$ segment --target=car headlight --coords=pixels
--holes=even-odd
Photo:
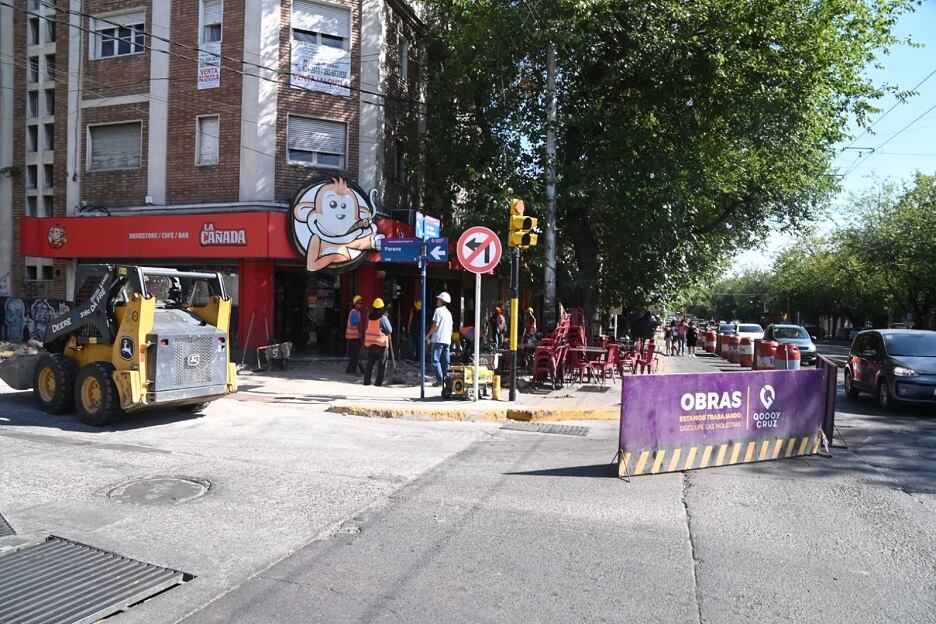
[[[893,370],[895,376],[902,377],[914,377],[919,375],[914,369],[899,366],[895,366]]]

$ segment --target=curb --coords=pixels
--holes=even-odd
[[[551,422],[565,420],[619,420],[619,410],[610,408],[589,409],[563,408],[552,409],[548,408],[528,407],[511,408],[494,406],[477,408],[471,407],[457,408],[443,407],[391,406],[342,405],[332,405],[326,411],[332,413],[374,418],[387,418],[394,419],[416,417],[438,420],[473,421],[501,421],[512,420],[530,422]]]

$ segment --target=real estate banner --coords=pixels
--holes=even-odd
[[[309,42],[293,40],[291,44],[291,86],[323,92],[341,96],[349,96],[351,81],[351,55],[350,51]]]
[[[221,41],[201,43],[199,47],[198,59],[197,82],[197,89],[203,89],[216,88],[220,86],[221,60],[220,56],[221,52]]]
[[[633,376],[623,378],[619,438],[619,472],[621,476],[660,473],[775,459],[817,453],[823,442],[822,428],[825,414],[827,388],[821,370],[796,370]]]

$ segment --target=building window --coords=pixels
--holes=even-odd
[[[45,20],[46,30],[46,43],[52,43],[56,41],[56,24],[54,20],[46,18]]]
[[[54,54],[50,54],[45,56],[46,74],[46,80],[54,80],[56,71],[56,58]]]
[[[292,163],[332,168],[343,168],[345,160],[347,127],[344,123],[293,116],[288,117],[288,160]]]
[[[27,152],[34,152],[38,151],[38,147],[39,143],[38,138],[38,125],[27,125]]]
[[[140,122],[132,122],[88,127],[88,169],[92,171],[123,170],[140,168],[141,162],[141,132],[142,128]]]
[[[26,216],[40,216],[37,211],[37,204],[38,198],[35,196],[26,196]]]
[[[202,0],[201,7],[201,42],[205,43],[212,42],[218,42],[222,40],[223,0]]]
[[[26,181],[27,189],[32,190],[38,188],[38,165],[27,165],[26,170],[27,176]]]
[[[54,268],[51,260],[47,260],[40,258],[25,258],[26,281],[39,281],[37,280],[50,281],[53,279]]]
[[[43,182],[44,188],[54,188],[54,168],[52,164],[43,164]]]
[[[28,64],[28,83],[39,83],[39,59],[36,55],[32,57],[29,57]]]
[[[25,268],[26,268],[26,281],[38,281],[39,271],[38,265],[34,264],[27,264]]]
[[[44,125],[44,144],[43,149],[48,151],[54,149],[54,123],[48,123]]]
[[[292,38],[297,41],[308,42],[340,49],[349,49],[351,18],[350,9],[321,4],[307,0],[293,0],[292,25]]]
[[[47,194],[42,196],[42,214],[38,216],[47,218],[53,216],[53,203],[54,195]]]
[[[143,53],[145,44],[145,13],[130,13],[119,15],[92,19],[91,58],[101,59]]]
[[[28,45],[39,45],[39,34],[40,30],[39,25],[39,18],[33,17],[28,19]]]
[[[404,147],[402,142],[398,140],[394,141],[393,160],[393,169],[394,179],[397,181],[404,181],[406,176],[406,168]]]
[[[197,118],[196,157],[196,165],[217,165],[219,161],[219,116],[204,116]]]
[[[44,91],[45,95],[45,114],[50,116],[55,114],[55,93],[54,89],[48,89]]]
[[[29,91],[27,97],[27,113],[28,117],[38,117],[39,99],[39,95],[38,91]]]
[[[398,67],[400,76],[403,81],[406,81],[408,76],[409,52],[409,43],[407,39],[401,36],[399,39],[398,52]]]

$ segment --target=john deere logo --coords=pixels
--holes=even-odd
[[[192,367],[197,367],[200,363],[200,355],[196,353],[188,354],[186,361],[186,366],[191,368]]]
[[[128,336],[125,336],[120,338],[119,347],[119,353],[121,358],[125,360],[132,360],[134,353],[134,342],[132,338]]]

